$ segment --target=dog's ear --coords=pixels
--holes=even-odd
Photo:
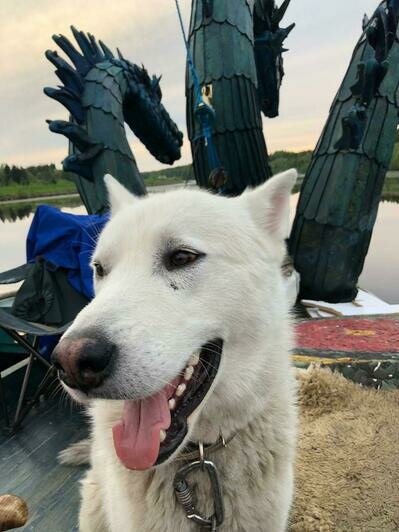
[[[289,225],[289,216],[290,196],[298,175],[296,169],[292,169],[272,177],[262,185],[257,188],[243,194],[242,201],[245,201],[256,223],[266,231],[270,235],[281,241],[288,237]]]
[[[104,180],[108,193],[108,197],[110,209],[112,214],[114,214],[120,210],[124,206],[131,205],[138,201],[136,197],[122,185],[112,176],[108,174],[104,176]]]

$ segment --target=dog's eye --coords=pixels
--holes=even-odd
[[[96,261],[96,262],[93,263],[93,269],[94,267],[96,277],[101,278],[103,278],[106,274],[104,268],[101,263]]]
[[[184,267],[196,261],[203,254],[188,250],[179,249],[174,251],[167,257],[166,264],[167,269],[170,270]]]

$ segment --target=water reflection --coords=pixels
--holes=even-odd
[[[399,218],[399,194],[390,190],[385,193],[379,208],[378,215],[369,251],[360,281],[362,287],[371,291],[389,303],[399,303],[399,254],[398,250]],[[26,237],[35,209],[41,202],[34,202],[30,203],[19,203],[0,205],[0,272],[22,264],[25,260],[25,247]],[[78,214],[84,214],[85,210],[79,198],[72,198],[54,199],[46,202],[73,213]],[[294,194],[291,201],[291,212],[294,214],[298,195]]]
[[[0,204],[0,220],[3,222],[13,222],[27,218],[34,213],[38,205],[42,204],[42,201],[33,201],[31,202],[23,202]],[[81,206],[82,203],[79,197],[72,197],[70,198],[66,198],[47,200],[46,203],[60,208],[74,207]],[[389,190],[384,192],[382,199],[382,203],[399,203],[399,193],[396,191],[390,192]],[[293,197],[294,198],[298,197],[296,193]]]
[[[382,197],[382,202],[397,203],[399,203],[399,197],[398,193],[394,193],[390,194],[388,193],[384,193],[384,194]]]
[[[33,206],[28,204],[29,205],[22,204],[18,204],[14,206],[13,205],[0,207],[0,220],[4,222],[6,221],[10,221],[14,222],[18,219],[22,219],[29,216],[33,210]]]
[[[24,202],[0,204],[0,220],[3,222],[13,222],[27,218],[34,213],[38,205],[43,204],[43,201],[38,201],[36,202]],[[50,201],[46,201],[46,204],[50,204],[59,208],[80,206],[82,203],[80,197],[71,197],[73,198],[54,199]]]

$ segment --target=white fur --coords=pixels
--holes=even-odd
[[[282,532],[286,527],[293,490],[293,465],[296,434],[295,387],[289,361],[291,337],[288,303],[280,268],[284,253],[283,239],[286,235],[289,195],[296,178],[296,171],[289,171],[269,180],[266,184],[233,200],[200,191],[181,190],[140,199],[134,198],[110,176],[106,178],[111,204],[112,218],[100,236],[93,260],[103,263],[107,276],[96,282],[96,297],[79,315],[66,335],[98,329],[119,346],[120,354],[113,374],[98,390],[97,397],[136,398],[156,392],[180,372],[195,349],[216,337],[224,340],[221,366],[207,399],[200,405],[187,439],[215,442],[221,429],[225,437],[238,433],[227,448],[211,455],[221,474],[227,513],[221,532]],[[93,438],[90,470],[83,482],[80,532],[180,532],[200,530],[187,520],[181,507],[176,503],[172,485],[174,474],[181,463],[172,458],[169,462],[146,472],[127,471],[117,460],[112,441],[112,427],[121,417],[122,402],[94,398],[92,402]],[[206,254],[204,258],[178,272],[169,272],[163,267],[162,258],[167,247],[189,246]],[[198,483],[198,511],[208,515],[213,512],[208,483],[193,477]]]

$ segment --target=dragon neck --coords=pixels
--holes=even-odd
[[[145,191],[145,187],[127,139],[124,123],[123,106],[126,90],[126,82],[124,78],[122,69],[108,61],[94,66],[85,77],[81,103],[85,118],[84,127],[90,139],[100,148],[97,154],[95,149],[93,158],[85,160],[88,166],[87,170],[91,180],[87,181],[87,175],[82,175],[82,169],[69,167],[77,173],[77,185],[79,193],[87,206],[85,198],[90,199],[90,212],[100,213],[104,211],[104,190],[103,177],[107,172],[114,176],[127,188],[136,195],[142,195]],[[74,144],[70,142],[70,155],[76,154],[78,150]],[[93,202],[93,183],[98,201]]]

